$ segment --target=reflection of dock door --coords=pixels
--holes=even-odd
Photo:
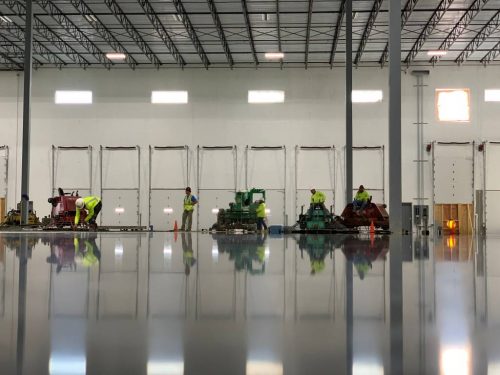
[[[62,188],[66,193],[70,193],[74,191],[78,191],[80,196],[87,196],[92,194],[93,169],[92,164],[93,153],[92,146],[79,147],[53,146],[52,147],[52,189],[51,193],[53,196],[58,195],[58,188]]]
[[[334,212],[342,212],[335,207],[335,193],[336,159],[335,150],[334,146],[301,146],[297,145],[295,149],[295,220],[298,220],[298,216],[303,205],[307,209],[309,205],[311,197],[310,189],[315,188],[316,190],[324,192],[326,196],[326,200],[325,204],[328,208],[333,205]]]
[[[385,146],[361,146],[359,147],[353,147],[353,198],[361,184],[362,184],[372,197],[372,201],[375,203],[385,203]]]
[[[141,225],[140,206],[140,150],[139,146],[125,147],[107,147],[101,146],[100,153],[100,190],[103,204],[101,218],[102,225],[136,226]]]
[[[473,211],[474,205],[474,142],[433,142],[432,147],[433,198],[434,216],[434,223],[436,227],[443,226],[445,222],[451,219],[460,221],[459,225],[463,228],[468,228],[467,231],[474,227],[474,215]]]
[[[173,228],[175,220],[180,220],[183,210],[183,202],[185,195],[185,188],[189,185],[190,169],[189,146],[150,146],[149,153],[149,225],[153,225],[154,230],[167,230]]]
[[[208,229],[217,221],[216,211],[220,208],[228,208],[230,202],[234,202],[234,197],[237,186],[237,146],[198,146],[197,151],[197,184],[199,203],[196,208],[198,220],[197,229]]]
[[[286,150],[285,146],[268,147],[251,146],[247,146],[245,154],[245,185],[247,190],[254,188],[266,189],[266,208],[270,210],[267,216],[268,224],[286,224]]]

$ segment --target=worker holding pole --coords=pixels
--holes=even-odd
[[[191,189],[188,185],[185,190],[185,195],[183,205],[184,208],[182,218],[182,225],[179,231],[191,231],[192,225],[192,219],[193,215],[194,207],[198,202],[197,197],[191,193]]]

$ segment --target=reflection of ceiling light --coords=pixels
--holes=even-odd
[[[123,255],[124,251],[123,243],[120,241],[116,241],[115,244],[115,257],[121,257]]]
[[[162,375],[167,374],[176,375],[180,375],[184,374],[184,362],[180,361],[157,361],[149,360],[147,364],[147,375]]]
[[[173,17],[177,22],[182,22],[182,17],[178,14],[174,14]]]
[[[87,20],[88,22],[93,23],[97,22],[98,21],[96,17],[92,14],[85,14],[84,16]]]
[[[266,261],[269,260],[270,256],[270,248],[267,246],[266,246],[264,254],[265,254],[265,259]]]
[[[441,374],[446,375],[466,375],[472,373],[471,365],[470,350],[468,347],[455,347],[451,346],[442,348],[440,352],[440,362]]]
[[[219,212],[219,208],[213,208],[212,210],[212,214],[218,214]]]
[[[5,23],[12,23],[12,21],[9,17],[5,16],[0,16],[0,21],[4,22]]]
[[[123,53],[106,53],[106,57],[111,60],[124,60],[126,59],[126,55]]]
[[[212,259],[214,263],[217,263],[218,261],[219,253],[218,246],[216,241],[213,241],[211,255],[212,253]]]
[[[173,212],[173,208],[169,207],[167,207],[163,209],[163,212],[166,214],[172,214]]]
[[[441,50],[431,50],[427,52],[427,55],[432,57],[437,56],[445,56],[447,53],[447,51]]]
[[[164,258],[168,260],[170,260],[172,257],[172,246],[168,241],[166,242],[165,242],[163,250]]]
[[[268,52],[266,53],[265,54],[265,58],[271,60],[276,60],[283,59],[284,57],[284,53],[282,52]]]
[[[49,373],[52,375],[75,374],[86,374],[86,358],[83,356],[69,355],[62,353],[51,354],[49,362]]]
[[[121,214],[125,212],[125,209],[122,207],[119,207],[115,208],[115,213],[117,214]]]
[[[246,375],[258,375],[262,374],[271,375],[283,375],[283,364],[279,362],[270,361],[256,360],[249,360],[246,364]]]

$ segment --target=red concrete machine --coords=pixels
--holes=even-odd
[[[79,192],[66,193],[60,188],[58,188],[59,195],[48,199],[48,201],[52,206],[49,222],[44,227],[61,229],[65,227],[71,227],[74,223],[76,212],[76,207],[75,203],[78,198],[81,198],[78,193]],[[86,216],[86,210],[81,210],[80,215],[80,221],[83,222]]]
[[[370,226],[373,221],[373,223],[375,228],[379,228],[383,230],[389,230],[389,216],[386,210],[386,204],[371,203],[371,199],[362,213],[358,214],[353,211],[353,204],[351,203],[346,206],[340,216],[343,225],[348,228],[356,228],[364,226]]]

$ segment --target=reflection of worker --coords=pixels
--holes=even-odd
[[[194,253],[192,245],[192,237],[191,233],[182,233],[181,236],[182,241],[183,257],[183,261],[185,268],[185,274],[188,275],[190,274],[190,270],[192,266],[196,263],[196,259],[194,257]]]
[[[372,269],[372,265],[371,261],[367,257],[360,255],[356,255],[353,259],[353,263],[356,269],[361,280],[363,280],[370,269]]]
[[[101,255],[100,251],[98,248],[94,238],[84,239],[83,247],[80,246],[80,238],[76,237],[75,236],[74,241],[75,256],[76,255],[82,258],[82,264],[87,267],[95,264],[99,262]]]
[[[260,201],[259,199],[259,204],[256,209],[257,221],[257,230],[260,231],[267,230],[267,226],[265,221],[266,219],[266,207],[265,202],[262,198]]]
[[[181,231],[188,230],[186,231],[191,231],[192,225],[192,219],[194,207],[198,202],[197,196],[191,194],[191,188],[186,186],[185,193],[184,204],[184,208],[182,218],[182,222]]]
[[[360,185],[358,190],[354,198],[353,203],[353,210],[356,214],[360,215],[366,207],[370,198],[370,197],[369,193],[365,190],[363,185]]]
[[[75,201],[76,211],[75,219],[74,223],[76,227],[79,223],[80,219],[80,213],[84,208],[87,212],[87,214],[84,221],[89,224],[96,229],[97,227],[96,219],[100,212],[102,208],[102,203],[100,198],[96,196],[87,196],[89,197],[79,198]]]
[[[310,190],[311,194],[311,201],[309,213],[312,214],[312,211],[314,208],[319,206],[327,215],[328,211],[325,206],[326,196],[323,192],[319,191],[316,191],[314,188]]]

